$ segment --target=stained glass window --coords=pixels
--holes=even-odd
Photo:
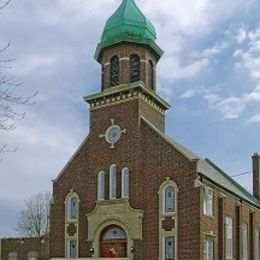
[[[68,216],[69,220],[76,220],[78,217],[78,198],[76,196],[72,196],[68,201]]]
[[[99,172],[98,175],[98,192],[97,197],[98,201],[104,200],[105,198],[105,174],[102,170],[102,172]]]
[[[104,65],[102,65],[101,70],[101,82],[102,92],[104,89],[104,84],[105,86],[104,77]]]
[[[152,61],[150,60],[148,64],[148,86],[152,89],[154,90],[154,67]]]
[[[68,257],[71,258],[77,258],[77,244],[76,240],[68,240]]]
[[[102,241],[113,240],[124,240],[126,239],[126,235],[124,230],[121,228],[117,226],[112,226],[105,230],[102,236]]]
[[[135,55],[131,55],[130,60],[130,83],[135,82],[140,80],[140,60],[139,56],[134,54]]]
[[[173,187],[173,186],[170,185],[165,188],[165,194],[164,198],[165,202],[164,205],[165,203],[165,211],[166,213],[175,212],[175,191]]]
[[[113,56],[110,61],[110,84],[111,86],[115,86],[119,84],[119,60],[117,56]]]
[[[109,199],[116,199],[116,164],[115,166],[114,164],[110,166],[109,177],[109,184],[110,182],[109,189]]]
[[[165,238],[165,260],[174,260],[175,258],[175,237],[173,236],[168,236],[166,237]]]
[[[126,166],[125,168],[123,168],[122,173],[121,184],[122,186],[121,191],[122,189],[122,193],[121,197],[124,198],[129,198],[129,170]]]

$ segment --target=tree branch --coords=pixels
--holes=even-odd
[[[1,5],[0,6],[0,10],[4,9],[11,1],[12,0],[8,0],[6,1]]]

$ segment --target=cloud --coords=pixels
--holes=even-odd
[[[181,95],[180,98],[185,99],[189,99],[196,95],[196,91],[194,89],[190,89],[188,90]]]
[[[211,108],[220,111],[224,119],[235,119],[240,117],[242,113],[246,110],[248,106],[253,104],[256,103],[260,103],[260,85],[256,86],[251,92],[245,93],[239,97],[235,96],[228,97],[226,98],[222,98],[217,94],[213,94],[213,93],[204,95],[204,98],[208,103]]]
[[[12,74],[19,76],[24,76],[34,72],[37,71],[41,74],[47,75],[45,74],[55,73],[55,67],[64,60],[64,56],[62,56],[56,53],[32,53],[27,56],[21,57],[16,62],[16,63],[11,71]]]
[[[222,101],[218,102],[215,106],[215,108],[219,109],[222,114],[224,119],[231,119],[238,118],[240,115],[245,109],[245,104],[241,102],[241,99],[236,97],[231,97],[226,99],[225,99]]]
[[[179,60],[175,57],[166,57],[168,58],[164,59],[160,65],[159,72],[160,76],[165,79],[172,83],[178,80],[183,79],[187,79],[192,78],[198,75],[199,72],[206,67],[209,63],[208,59],[204,58],[197,60],[192,60],[185,65],[182,65]]]
[[[260,113],[259,113],[257,114],[256,114],[250,117],[248,120],[249,123],[260,123]]]
[[[236,36],[235,36],[239,44],[242,44],[247,38],[247,33],[246,29],[242,26],[243,27],[240,27]]]
[[[224,42],[219,42],[215,43],[213,47],[210,47],[205,49],[201,51],[197,51],[193,53],[194,58],[209,58],[216,55],[220,53],[224,50],[230,46],[230,43],[226,41],[222,41]]]
[[[243,68],[248,71],[248,72],[252,79],[259,80],[260,78],[260,25],[254,30],[246,32],[244,28],[243,30],[246,35],[248,34],[248,39],[245,44],[244,42],[244,47],[242,48],[236,49],[233,54],[233,57],[236,59],[235,68],[239,68],[239,69]],[[245,38],[244,37],[243,42],[247,39]]]

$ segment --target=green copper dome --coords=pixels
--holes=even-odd
[[[117,44],[121,42],[131,42],[135,43],[148,45],[154,51],[157,58],[159,59],[163,52],[155,42],[157,37],[155,29],[151,22],[145,17],[137,6],[134,0],[123,0],[120,6],[114,13],[107,21],[102,35],[101,42],[98,44],[95,55],[96,60],[100,61],[100,57],[104,48],[108,47],[112,45]]]

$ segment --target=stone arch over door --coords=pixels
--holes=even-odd
[[[100,240],[102,232],[108,227],[112,225],[118,226],[123,229],[126,234],[127,240],[127,259],[134,260],[134,241],[143,239],[142,232],[142,223],[144,214],[143,210],[137,209],[133,209],[129,204],[128,199],[116,199],[118,200],[101,201],[97,201],[95,209],[90,213],[87,214],[88,224],[88,241],[92,243],[93,253],[93,257],[96,258],[100,257]]]
[[[127,236],[124,230],[120,227],[116,225],[112,225],[107,227],[102,231],[100,238],[100,256],[103,257],[113,257],[111,258],[118,257],[127,257]]]
[[[114,220],[108,220],[101,224],[95,233],[95,237],[93,241],[94,254],[93,257],[102,257],[102,250],[101,252],[102,244],[102,235],[103,235],[105,231],[109,229],[109,227],[117,227],[124,231],[126,238],[125,242],[126,246],[126,252],[125,257],[129,259],[133,259],[133,254],[131,251],[131,246],[133,249],[134,245],[134,241],[132,238],[131,232],[130,231],[126,224],[121,222],[122,221]]]

